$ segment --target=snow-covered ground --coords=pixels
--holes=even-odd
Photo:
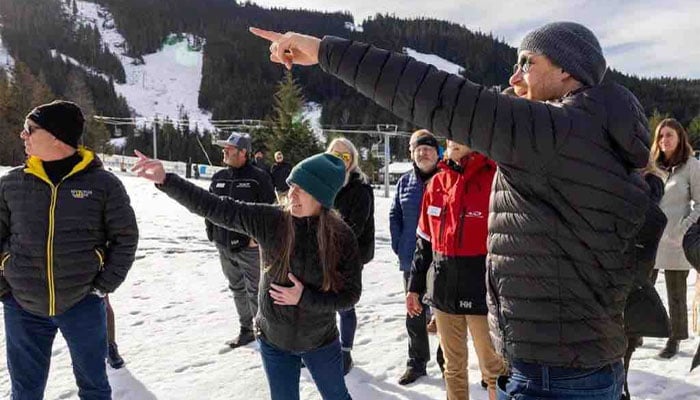
[[[137,116],[149,118],[156,117],[162,119],[167,116],[172,120],[179,119],[181,109],[187,112],[192,129],[197,123],[200,128],[212,130],[211,114],[198,106],[198,98],[202,75],[203,53],[201,49],[196,51],[188,47],[188,41],[194,38],[190,35],[185,35],[188,40],[165,44],[158,52],[143,56],[143,64],[126,55],[126,41],[116,29],[113,18],[107,9],[95,3],[77,0],[79,22],[95,25],[98,29],[105,44],[120,59],[126,74],[126,84],[115,83],[115,91],[124,97]]]
[[[453,63],[437,55],[433,54],[421,53],[417,51],[407,47],[405,47],[404,50],[405,54],[416,59],[417,60],[426,63],[434,65],[435,67],[448,73],[460,75],[464,69],[463,67]]]
[[[351,31],[362,32],[363,32],[363,26],[361,25],[357,25],[352,22],[347,21],[346,23],[345,21],[345,28]]]
[[[261,360],[254,344],[230,352],[223,343],[238,333],[237,317],[214,247],[206,240],[203,222],[141,179],[123,174],[122,179],[129,193],[138,218],[141,237],[136,261],[126,281],[111,298],[116,312],[118,344],[128,365],[120,370],[108,370],[116,400],[185,399],[263,399],[269,397]],[[359,326],[353,356],[357,364],[346,379],[354,399],[439,399],[445,396],[438,368],[434,362],[429,363],[429,376],[406,388],[395,383],[404,369],[407,344],[404,322],[404,309],[402,280],[390,244],[388,223],[389,199],[376,197],[376,258],[364,268],[362,297],[357,307]],[[668,362],[655,357],[665,341],[658,339],[647,339],[632,361],[630,384],[635,399],[667,399],[700,400],[700,370],[688,374],[691,359],[699,339],[694,337],[681,343],[681,354]],[[46,399],[76,399],[76,390],[66,343],[60,337],[55,341]],[[488,396],[479,386],[480,375],[475,354],[470,351],[469,377],[472,399],[483,400]],[[0,398],[9,398],[9,385],[3,344],[0,348]],[[316,400],[320,398],[307,372],[302,371],[301,398]],[[691,305],[695,275],[694,271],[689,278],[688,300]],[[665,300],[665,290],[662,273],[657,287]],[[431,336],[433,354],[437,344],[436,337]],[[4,342],[4,328],[0,328],[0,344]],[[207,181],[194,181],[206,187]],[[0,167],[0,176],[8,169]]]
[[[58,58],[59,56],[64,63],[69,63],[74,66],[80,67],[90,74],[99,76],[105,80],[109,82],[109,78],[106,74],[101,73],[94,69],[84,65],[74,58],[64,54],[60,52],[55,49],[51,49],[51,54],[53,58]]]

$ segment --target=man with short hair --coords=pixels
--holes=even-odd
[[[239,317],[240,331],[238,336],[225,343],[233,349],[254,341],[253,320],[258,310],[258,288],[260,276],[260,256],[257,243],[246,235],[225,229],[205,220],[206,229],[209,240],[214,242],[219,252],[223,272],[229,283],[229,287],[233,294],[235,306]],[[218,141],[217,144],[222,147],[224,164],[229,167],[214,174],[209,191],[219,196],[252,203],[274,203],[275,197],[269,174],[252,165],[250,159],[251,144],[250,135],[234,132],[225,140]]]
[[[290,68],[294,64],[319,66],[398,116],[484,154],[498,164],[490,207],[487,267],[487,284],[490,328],[495,347],[510,363],[511,377],[498,380],[499,396],[525,399],[585,396],[615,400],[621,397],[624,373],[621,360],[627,347],[622,315],[633,277],[626,267],[626,252],[643,222],[649,202],[648,187],[634,170],[648,164],[650,138],[648,124],[641,105],[632,93],[616,83],[602,83],[607,64],[596,36],[584,26],[570,22],[556,22],[531,31],[523,40],[510,82],[519,98],[504,95],[401,54],[379,49],[363,43],[327,36],[323,40],[291,32],[284,34],[251,28],[253,33],[270,41],[271,60]]]
[[[397,183],[395,196],[389,213],[392,251],[399,257],[399,267],[403,274],[404,290],[407,291],[411,267],[416,245],[416,232],[424,189],[429,179],[437,172],[438,152],[439,146],[435,137],[428,130],[422,129],[414,132],[411,136],[409,143],[410,156],[413,162],[413,169],[400,177]],[[428,334],[426,327],[426,313],[428,309],[424,304],[422,311],[417,317],[412,317],[406,314],[406,327],[409,341],[407,367],[405,371],[398,381],[401,386],[412,383],[422,376],[426,375],[426,365],[430,358]]]
[[[292,166],[290,163],[284,161],[284,157],[282,151],[278,151],[274,153],[275,163],[271,168],[270,171],[277,198],[277,202],[280,204],[286,204],[287,200],[287,193],[289,189],[286,180],[291,172]]]
[[[79,106],[67,101],[55,101],[35,108],[27,115],[21,136],[28,158],[24,166],[13,169],[0,179],[0,299],[4,304],[4,316],[7,352],[7,364],[12,385],[11,394],[12,399],[42,399],[48,376],[52,345],[56,334],[59,329],[69,348],[80,399],[111,399],[111,389],[107,378],[105,362],[108,346],[106,314],[104,296],[118,288],[125,278],[134,260],[138,241],[137,223],[126,190],[118,178],[104,169],[102,163],[92,151],[78,145],[83,130],[84,118]]]

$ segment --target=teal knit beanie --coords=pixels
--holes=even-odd
[[[292,170],[286,181],[288,185],[296,184],[316,199],[324,207],[329,209],[333,207],[335,197],[337,193],[343,186],[346,172],[344,163],[341,159],[333,155],[326,153],[321,153],[307,158],[298,163]]]

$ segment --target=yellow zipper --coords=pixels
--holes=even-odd
[[[53,272],[53,245],[55,225],[55,213],[58,191],[58,185],[55,186],[51,185],[52,194],[51,199],[51,203],[49,213],[49,223],[47,245],[47,276],[49,295],[49,316],[55,316],[55,288]]]
[[[104,266],[104,257],[102,253],[103,252],[98,249],[96,247],[95,252],[99,260],[99,268],[100,272],[103,268]]]
[[[31,157],[27,162],[28,167],[24,171],[37,177],[49,185],[51,189],[51,201],[49,213],[49,222],[47,242],[47,262],[47,282],[49,298],[49,316],[55,316],[56,310],[55,287],[53,266],[53,245],[55,225],[55,212],[58,194],[58,189],[61,183],[73,175],[87,167],[94,158],[94,154],[88,152],[81,147],[78,151],[84,158],[67,175],[62,178],[60,182],[56,185],[51,181],[45,171],[41,162],[36,157]]]
[[[5,254],[0,261],[0,276],[2,276],[4,272],[4,268],[7,261],[10,257],[10,253]]]

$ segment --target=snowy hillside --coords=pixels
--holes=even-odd
[[[439,56],[432,54],[421,53],[417,51],[410,48],[404,48],[405,54],[416,59],[416,60],[433,65],[437,68],[446,72],[453,74],[461,74],[464,68],[447,60],[446,60]]]
[[[11,71],[14,67],[14,59],[9,53],[3,42],[0,36],[0,67],[6,71]]]
[[[162,118],[166,116],[178,120],[183,109],[188,115],[192,129],[198,121],[200,128],[212,129],[210,113],[198,108],[198,97],[202,74],[203,54],[200,46],[194,47],[190,45],[197,39],[192,36],[184,34],[182,40],[175,40],[172,36],[158,52],[143,57],[143,63],[125,55],[125,40],[115,27],[113,19],[107,9],[95,3],[77,0],[77,4],[79,21],[95,25],[99,30],[103,40],[107,46],[121,61],[126,74],[126,84],[114,83],[117,93],[125,97],[129,105],[137,116]]]
[[[123,370],[108,370],[116,400],[184,399],[233,400],[265,399],[269,397],[259,355],[254,344],[231,352],[223,344],[238,332],[236,310],[224,279],[215,249],[206,239],[203,222],[144,181],[130,176],[122,176],[136,212],[140,228],[140,242],[136,261],[125,283],[112,297],[117,319],[118,341],[127,365]],[[376,257],[364,270],[363,294],[357,309],[359,324],[354,353],[356,366],[346,378],[353,398],[363,400],[414,399],[423,400],[444,398],[445,394],[437,365],[431,361],[428,376],[407,387],[397,386],[396,381],[404,369],[407,344],[404,322],[405,309],[401,275],[390,247],[388,221],[389,199],[376,197]],[[647,339],[633,360],[630,382],[635,399],[700,400],[700,370],[688,374],[691,357],[699,339],[695,337],[681,343],[681,354],[668,362],[655,357],[664,342],[659,339]],[[55,342],[46,399],[77,399],[76,389],[65,342],[59,337]],[[488,397],[478,384],[480,376],[473,350],[470,354],[469,375],[472,399],[484,400]],[[4,356],[4,327],[0,329],[0,398],[8,398],[10,386]],[[302,373],[302,399],[320,399],[305,369]],[[657,287],[665,299],[665,287],[662,274]],[[696,275],[692,272],[688,282],[691,289]],[[437,344],[436,337],[431,336],[433,353]],[[692,289],[688,290],[689,305],[692,298]],[[194,181],[204,187],[208,181]]]

